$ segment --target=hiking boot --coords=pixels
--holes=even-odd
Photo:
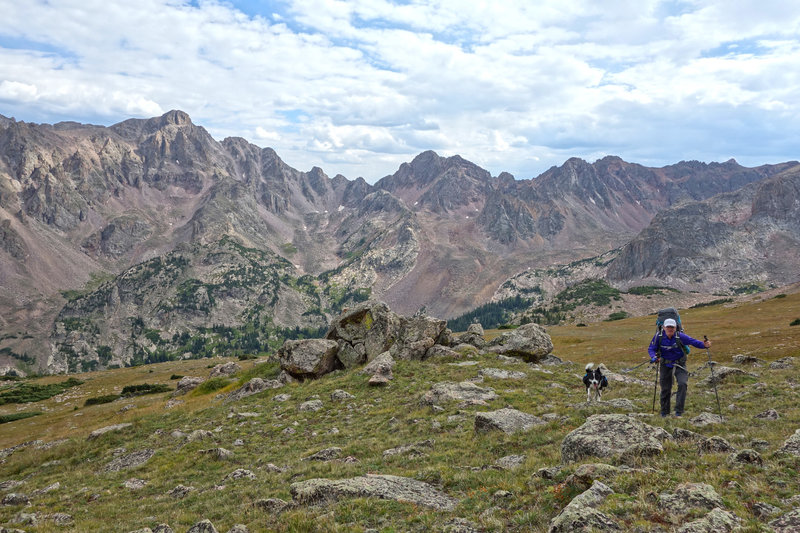
[[[676,412],[674,416],[678,418],[682,417],[682,413],[680,413]]]

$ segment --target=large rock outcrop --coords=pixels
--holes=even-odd
[[[648,425],[626,415],[612,414],[602,414],[590,416],[583,425],[569,433],[562,442],[561,451],[563,462],[570,462],[577,461],[585,457],[607,457],[620,456],[625,457],[655,455],[663,452],[662,441],[672,438],[664,429]]]
[[[529,362],[537,362],[553,351],[553,346],[551,338],[542,327],[534,323],[530,323],[513,330],[505,332],[488,343],[486,350],[503,355],[520,357]]]

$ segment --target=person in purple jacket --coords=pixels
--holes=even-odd
[[[669,318],[664,321],[663,332],[655,334],[649,346],[648,351],[652,363],[660,363],[660,393],[661,417],[669,416],[673,376],[678,384],[676,399],[675,416],[680,418],[684,411],[689,375],[686,365],[686,355],[688,351],[685,346],[690,345],[704,350],[711,346],[711,342],[707,340],[703,341],[698,340],[676,330],[677,325],[674,319]]]

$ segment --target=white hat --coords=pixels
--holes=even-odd
[[[674,319],[670,318],[669,318],[664,321],[664,327],[670,327],[668,326],[677,327],[676,321]]]

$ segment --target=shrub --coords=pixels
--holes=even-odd
[[[192,395],[202,395],[211,393],[221,389],[227,386],[231,381],[226,378],[220,377],[214,377],[216,378],[211,378],[202,383],[192,391]]]
[[[143,383],[145,384],[134,385],[130,385],[123,388],[122,392],[122,396],[132,396],[148,394],[153,394],[171,391],[172,389],[168,385],[162,384],[155,384]]]
[[[96,397],[91,397],[86,400],[84,404],[84,407],[101,404],[110,403],[122,397],[118,394],[110,394]]]
[[[606,321],[611,321],[620,320],[626,318],[630,316],[628,312],[624,311],[616,311],[618,312],[611,313]]]
[[[169,379],[172,380],[178,380],[184,377],[183,375],[176,374],[172,374]]]
[[[72,387],[82,384],[83,382],[74,378],[70,378],[64,382],[45,385],[40,385],[28,383],[23,383],[10,389],[0,393],[0,405],[15,403],[27,403],[36,402],[50,398],[59,394]]]
[[[790,323],[790,326],[796,326],[800,325],[800,318],[798,318],[794,320]]]
[[[733,302],[732,298],[721,298],[723,299],[718,299],[707,302],[701,303],[696,304],[690,307],[690,309],[699,308],[727,303]]]
[[[36,411],[26,411],[28,412],[23,412],[1,415],[0,416],[0,424],[2,424],[36,416],[42,414],[42,412]]]
[[[588,326],[584,323],[580,323],[576,324],[576,327],[586,327]]]

